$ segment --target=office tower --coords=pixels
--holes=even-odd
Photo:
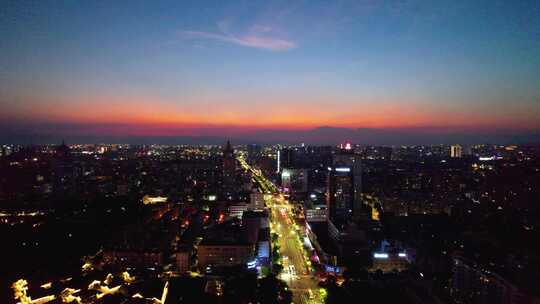
[[[283,167],[281,174],[281,185],[284,192],[288,194],[299,193],[306,193],[308,188],[308,169],[295,169]]]
[[[76,180],[76,172],[74,163],[70,148],[62,140],[62,144],[55,147],[55,156],[52,162],[52,167],[53,185],[54,191],[61,192],[66,192],[74,189],[76,185],[75,178]]]
[[[352,216],[355,214],[359,214],[362,206],[361,194],[362,192],[362,172],[361,159],[360,155],[355,153],[352,147],[351,143],[347,142],[342,144],[340,149],[334,154],[332,162],[332,167],[329,167],[329,182],[340,180],[344,183],[345,176],[351,179],[352,189],[351,200],[348,204],[350,208],[347,208],[348,216]],[[330,185],[326,188],[330,189],[335,186]],[[331,209],[329,206],[329,214],[333,214]]]
[[[262,152],[262,148],[260,145],[254,144],[251,144],[247,145],[247,156],[249,161],[252,162],[261,156]]]
[[[450,148],[450,156],[453,158],[461,158],[462,156],[462,147],[459,145],[452,145]]]
[[[282,168],[292,168],[294,165],[294,150],[289,148],[283,148],[278,151],[277,158],[277,173],[281,172]]]
[[[354,200],[354,182],[353,171],[351,167],[337,165],[339,166],[328,167],[327,194],[327,201],[328,219],[334,223],[334,224],[339,221],[345,221],[352,216]]]
[[[230,141],[227,141],[227,143],[223,151],[223,179],[224,183],[226,186],[230,186],[233,184],[236,167],[236,165],[234,155],[234,151],[230,143]]]
[[[61,145],[57,146],[56,149],[56,157],[63,160],[68,159],[70,156],[71,151],[70,148],[66,145],[64,140],[63,139]]]

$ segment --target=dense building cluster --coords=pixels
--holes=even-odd
[[[336,146],[232,145],[228,142],[222,146],[184,146],[82,145],[2,146],[0,161],[0,236],[6,245],[3,256],[6,266],[0,270],[3,286],[10,286],[21,278],[29,281],[16,285],[34,298],[67,295],[75,297],[78,289],[82,303],[122,303],[129,298],[146,304],[158,299],[171,303],[193,303],[195,298],[217,303],[239,302],[288,303],[295,297],[299,302],[350,302],[361,292],[366,299],[377,299],[384,290],[386,302],[398,298],[407,303],[538,303],[540,299],[535,287],[540,271],[540,252],[536,245],[540,220],[540,149],[534,146],[456,145],[380,147],[355,145],[349,142]],[[1,296],[7,299],[14,295],[7,290]]]

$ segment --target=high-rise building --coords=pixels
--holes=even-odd
[[[299,193],[306,193],[308,188],[308,169],[293,169],[284,167],[281,172],[281,184],[284,192],[288,194]]]
[[[351,217],[355,214],[361,213],[362,203],[361,199],[362,185],[362,172],[361,159],[360,155],[355,154],[350,143],[346,143],[340,146],[342,146],[333,157],[332,166],[328,167],[327,196],[328,213],[330,219],[347,219]]]
[[[236,167],[235,157],[234,156],[234,151],[230,143],[230,141],[227,141],[227,143],[223,151],[223,160],[222,158],[223,166],[223,179],[225,186],[230,186],[233,184]]]
[[[55,151],[55,155],[54,159],[52,163],[53,183],[53,187],[55,192],[61,192],[68,191],[74,188],[76,184],[75,180],[76,178],[76,170],[74,165],[72,156],[70,148],[62,140],[62,144],[56,147]]]
[[[328,219],[333,222],[346,220],[352,216],[354,200],[354,179],[352,169],[350,166],[339,166],[328,167],[327,194],[327,201]]]
[[[70,152],[71,152],[70,148],[66,145],[64,140],[63,139],[61,145],[57,146],[56,149],[56,157],[60,159],[66,159],[70,157]]]
[[[462,147],[459,145],[452,145],[450,148],[450,156],[453,158],[461,158],[462,156]]]
[[[247,145],[247,156],[249,161],[252,162],[261,156],[262,152],[262,148],[260,145],[254,144],[251,144]]]
[[[283,148],[279,150],[278,149],[277,158],[277,173],[281,172],[282,168],[292,168],[294,165],[294,150],[290,148]]]

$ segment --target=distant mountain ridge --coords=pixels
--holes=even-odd
[[[48,144],[59,143],[63,138],[68,143],[115,143],[138,144],[188,144],[192,145],[207,144],[223,144],[228,138],[235,144],[243,144],[254,143],[265,144],[282,143],[287,144],[332,145],[348,140],[358,144],[375,145],[407,145],[430,144],[445,144],[460,143],[464,144],[481,143],[507,144],[512,143],[540,143],[540,131],[531,131],[525,132],[506,130],[480,131],[457,131],[441,128],[415,128],[393,129],[358,128],[348,128],[325,126],[304,130],[282,130],[278,129],[258,130],[248,132],[244,135],[220,135],[217,129],[215,135],[171,136],[120,136],[96,135],[42,134],[32,133],[6,134],[0,133],[0,143],[31,144]]]

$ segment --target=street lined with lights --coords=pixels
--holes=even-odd
[[[252,168],[241,155],[237,158],[244,170],[250,172],[260,192],[274,195],[265,196],[265,202],[271,213],[271,230],[279,236],[277,241],[280,249],[279,253],[282,257],[283,272],[281,273],[280,278],[287,282],[293,294],[293,299],[294,303],[322,303],[321,296],[317,282],[312,274],[311,263],[298,234],[298,227],[294,222],[291,206],[278,189],[272,182],[265,178],[260,170]]]

